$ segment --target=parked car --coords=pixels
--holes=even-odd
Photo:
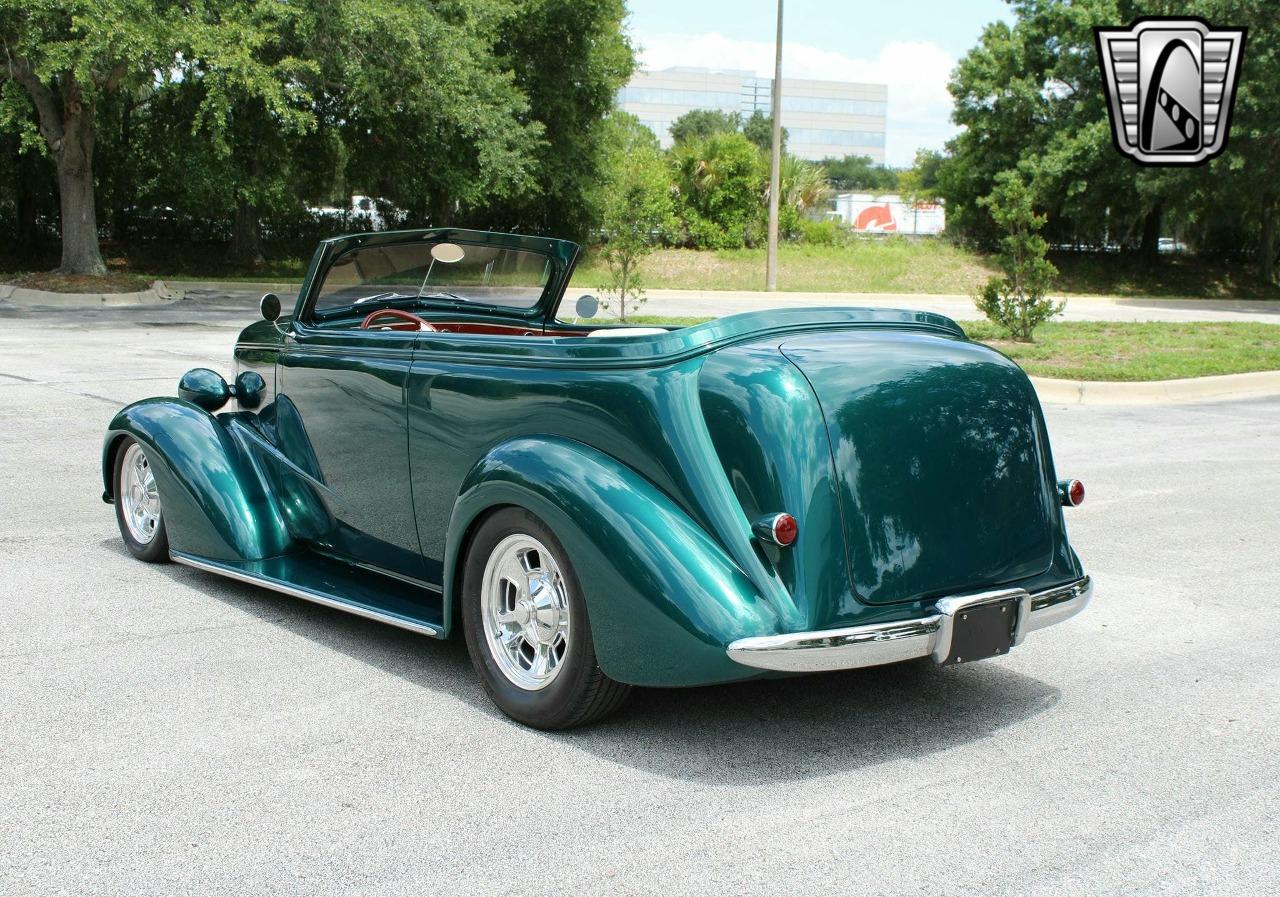
[[[580,248],[562,240],[448,229],[351,235],[321,243],[290,315],[270,293],[262,299],[263,318],[238,336],[233,382],[206,368],[186,373],[175,397],[146,399],[122,409],[109,424],[102,457],[105,491],[128,549],[141,560],[177,562],[443,639],[462,629],[476,670],[496,704],[514,719],[541,728],[568,727],[600,718],[620,705],[630,686],[704,686],[760,676],[861,667],[919,658],[952,665],[1005,654],[1031,632],[1077,614],[1091,598],[1091,584],[1068,540],[1061,509],[1084,498],[1079,482],[1057,479],[1040,406],[1026,375],[1002,354],[972,341],[948,318],[921,312],[849,307],[760,311],[688,327],[600,326],[591,298],[562,303]]]

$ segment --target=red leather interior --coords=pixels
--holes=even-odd
[[[415,314],[401,309],[388,308],[373,311],[364,318],[360,325],[360,329],[374,329],[376,320],[380,318],[395,318],[400,320],[394,322],[376,323],[376,329],[389,329],[403,331],[434,331],[439,329]]]

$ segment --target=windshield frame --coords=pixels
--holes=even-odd
[[[465,315],[493,316],[533,323],[545,323],[556,307],[580,255],[580,247],[568,241],[522,235],[447,228],[407,231],[395,231],[352,234],[323,241],[314,256],[296,306],[294,320],[305,326],[323,326],[326,322],[358,315],[360,306],[354,303],[316,312],[315,307],[325,280],[335,263],[353,251],[380,246],[450,242],[465,246],[500,248],[532,253],[544,257],[549,264],[549,271],[541,293],[533,304],[525,308],[472,301],[465,298],[454,299],[429,293],[418,298],[406,295],[402,302],[430,311],[453,311]],[[380,307],[380,303],[370,303],[370,310]],[[446,291],[447,284],[441,284],[441,295]]]

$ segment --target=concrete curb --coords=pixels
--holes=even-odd
[[[1161,381],[1134,382],[1084,381],[1031,377],[1032,382],[1042,402],[1048,404],[1109,405],[1113,406],[1128,405],[1175,404],[1257,398],[1280,395],[1280,370]]]
[[[157,280],[145,291],[126,293],[63,293],[22,288],[9,285],[0,285],[0,300],[23,306],[72,308],[89,308],[163,304],[180,299],[183,292],[173,290],[162,281]]]
[[[207,281],[170,280],[166,282],[173,291],[182,294],[195,291],[208,292],[247,292],[261,294],[269,292],[277,293],[287,305],[291,299],[296,298],[301,285],[301,280],[290,282],[267,282]]]

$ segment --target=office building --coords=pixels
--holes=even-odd
[[[885,158],[887,91],[886,85],[784,78],[782,82],[782,123],[788,133],[787,148],[793,155],[810,160],[861,154],[881,163]],[[672,123],[684,113],[697,109],[710,109],[739,114],[745,119],[757,110],[768,116],[771,109],[772,79],[758,77],[750,72],[704,68],[678,67],[655,71],[639,71],[618,94],[618,107],[636,116],[659,136],[664,148],[672,143],[668,132]]]

